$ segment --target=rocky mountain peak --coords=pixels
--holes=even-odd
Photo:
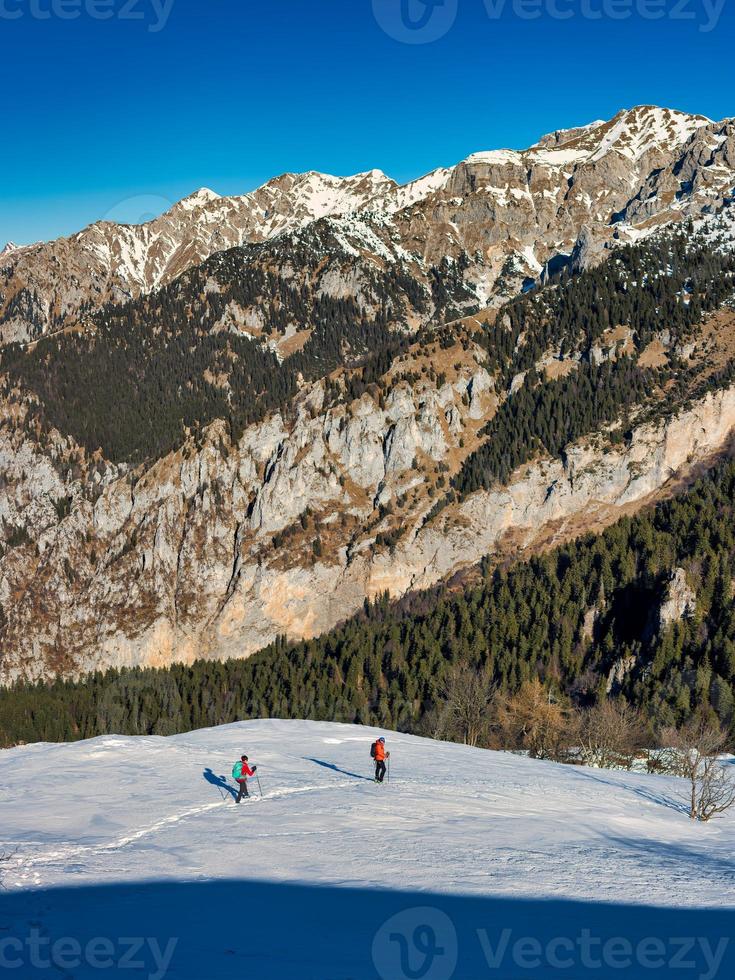
[[[187,197],[178,202],[178,206],[187,209],[191,209],[204,206],[220,200],[220,195],[208,188],[202,187]]]
[[[544,150],[568,150],[567,162],[596,161],[613,151],[630,161],[635,162],[652,150],[667,150],[671,152],[685,145],[696,131],[713,123],[707,117],[649,105],[640,105],[617,113],[613,118],[607,121],[596,121],[581,127],[560,130],[545,136],[526,152],[531,155],[542,156]]]
[[[673,150],[684,145],[698,129],[711,123],[707,117],[685,113],[655,106],[639,106],[619,112],[611,121],[588,132],[578,142],[580,148],[595,150],[592,158],[597,158],[612,150],[632,161],[638,161],[647,153],[653,150]]]
[[[589,132],[605,125],[605,120],[597,120],[582,126],[557,130],[542,137],[534,146],[538,148],[543,147],[559,147],[571,142],[582,137]]]

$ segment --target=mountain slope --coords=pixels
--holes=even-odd
[[[514,696],[522,684],[537,678],[560,701],[581,710],[610,696],[623,699],[641,713],[654,733],[686,723],[695,711],[706,711],[730,732],[735,724],[735,608],[732,602],[735,577],[735,465],[730,458],[670,498],[634,517],[625,517],[601,533],[590,533],[538,555],[496,566],[497,554],[453,582],[391,602],[385,593],[319,638],[290,643],[282,636],[252,658],[97,673],[75,682],[64,680],[0,689],[0,745],[72,740],[117,732],[129,735],[168,735],[249,717],[311,718],[382,725],[410,732],[463,735],[443,711],[443,692],[457,666],[482,673],[501,696]],[[565,538],[566,528],[545,528],[548,535]],[[608,515],[595,514],[595,531]],[[568,535],[580,534],[584,516]]]
[[[719,226],[614,252],[605,266],[557,281],[506,308],[406,337],[382,322],[373,349],[354,362],[345,348],[371,333],[346,310],[332,346],[314,348],[336,358],[321,366],[329,377],[306,383],[307,357],[323,328],[315,329],[301,350],[256,376],[264,404],[237,402],[250,392],[241,382],[229,393],[253,341],[226,342],[229,334],[206,326],[221,317],[227,281],[243,291],[239,253],[213,258],[187,294],[168,286],[172,312],[151,297],[122,312],[121,323],[142,346],[110,348],[102,321],[94,334],[43,339],[32,351],[7,351],[6,424],[0,435],[6,482],[0,504],[6,550],[0,562],[4,678],[81,672],[101,666],[248,655],[284,633],[293,638],[318,635],[386,589],[394,596],[434,584],[490,554],[498,561],[519,548],[537,548],[591,525],[603,525],[675,487],[694,467],[727,450],[735,418],[732,383],[733,259],[727,234]],[[138,437],[164,420],[169,411],[174,444],[136,467],[98,448],[95,425],[118,439]],[[189,431],[178,429],[177,414],[197,392],[198,375],[187,382],[196,355],[220,350],[225,359],[206,383],[218,396],[194,405]],[[166,363],[159,345],[170,330],[174,341],[171,374],[145,374],[145,365]],[[203,333],[198,343],[176,323],[183,300],[192,304],[187,323]],[[306,311],[315,294],[306,279],[296,294]],[[100,340],[97,359],[87,359],[84,345]],[[270,263],[286,239],[264,247]],[[290,246],[279,260],[287,270],[295,252]],[[214,282],[216,304],[200,298]],[[388,279],[378,277],[378,296],[385,295]],[[258,416],[237,415],[238,403]]]
[[[651,226],[714,210],[733,195],[735,147],[735,127],[730,119],[716,125],[705,118],[644,105],[621,113],[608,122],[548,136],[527,151],[497,151],[475,154],[453,168],[439,170],[401,187],[377,170],[342,179],[321,174],[283,175],[244,197],[221,198],[205,189],[180,202],[163,216],[139,227],[100,222],[69,238],[5,251],[0,256],[0,343],[25,342],[75,323],[107,302],[122,302],[166,284],[217,251],[299,230],[314,220],[360,212],[379,214],[405,251],[432,266],[465,252],[473,259],[467,275],[482,306],[496,294],[508,296],[558,255],[569,255],[584,226],[592,229],[600,247],[615,237],[636,235]]]
[[[21,848],[16,872],[11,867],[6,882],[11,887],[47,887],[68,881],[69,874],[83,875],[86,883],[181,878],[180,848],[186,849],[185,876],[221,878],[233,875],[259,879],[529,897],[599,898],[602,880],[607,901],[697,907],[735,904],[735,886],[724,871],[711,878],[711,864],[730,853],[735,825],[728,817],[704,836],[676,803],[682,786],[676,779],[627,773],[599,772],[388,732],[392,781],[381,788],[373,785],[369,744],[381,731],[354,726],[307,722],[253,721],[164,739],[107,737],[70,745],[22,747],[0,753],[0,772],[7,791],[0,806],[5,843]],[[265,796],[235,809],[228,772],[244,750],[257,762]],[[21,791],[25,777],[42,758],[53,760],[31,819]],[[635,847],[642,837],[691,854],[672,867]],[[113,766],[120,790],[109,801],[103,823],[96,819],[99,792]],[[687,888],[671,889],[671,879],[686,876]],[[301,845],[311,835],[319,839],[318,851]],[[243,834],[259,843],[242,853]],[[180,771],[181,779],[171,784],[170,773]],[[392,832],[384,834],[383,821],[391,822]],[[249,787],[258,796],[256,780]]]
[[[90,304],[62,330],[0,350],[0,463],[0,680],[77,674],[100,667],[247,656],[284,634],[293,639],[318,635],[387,590],[395,597],[436,584],[490,556],[494,562],[602,526],[676,488],[692,471],[728,450],[735,421],[734,206],[725,202],[732,184],[732,126],[643,106],[591,127],[553,134],[529,150],[486,153],[399,189],[377,171],[348,181],[311,175],[285,178],[247,198],[246,235],[269,238],[217,252],[160,287],[122,303]],[[190,226],[195,243],[219,227],[218,208],[233,216],[240,205],[203,194],[152,225],[129,234],[163,235],[173,256],[179,228]],[[661,196],[640,193],[648,178],[668,188]],[[636,226],[623,212],[640,206],[648,215]],[[58,264],[64,283],[73,285],[74,271]],[[516,295],[530,274],[535,288]]]
[[[377,171],[348,178],[336,178],[323,174],[282,175],[247,196],[224,198],[205,188],[180,201],[160,217],[140,226],[99,222],[69,238],[17,248],[0,256],[0,280],[3,284],[0,303],[0,337],[4,343],[16,340],[26,341],[78,320],[84,313],[108,302],[121,302],[164,285],[216,252],[245,243],[264,241],[285,231],[298,229],[310,221],[334,213],[357,210],[395,184]]]

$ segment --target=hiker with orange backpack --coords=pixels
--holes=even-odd
[[[375,762],[375,782],[382,783],[385,777],[386,771],[386,762],[390,757],[390,752],[386,751],[385,737],[379,737],[371,746],[371,756]]]

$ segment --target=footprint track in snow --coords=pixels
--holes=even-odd
[[[38,873],[32,870],[37,866],[52,865],[85,855],[103,854],[120,850],[144,838],[196,816],[234,805],[226,799],[170,815],[148,826],[127,834],[112,841],[86,845],[68,845],[51,850],[47,850],[41,854],[21,859],[20,867],[24,873],[16,875],[15,885],[21,887],[27,884],[32,872],[35,885],[41,882]],[[254,803],[265,804],[272,800],[299,794],[356,786],[354,781],[344,781],[327,784],[321,784],[278,789],[260,796],[251,796],[247,805]]]

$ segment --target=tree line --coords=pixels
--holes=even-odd
[[[692,820],[707,822],[735,806],[735,778],[719,757],[733,741],[712,709],[702,706],[681,726],[661,727],[622,698],[600,700],[587,708],[575,704],[568,696],[554,695],[536,678],[525,682],[517,692],[509,694],[498,691],[486,672],[463,665],[450,671],[435,711],[424,722],[425,731],[435,738],[449,738],[469,745],[524,752],[534,759],[545,759],[568,764],[673,775],[685,780],[679,790],[680,805]]]

